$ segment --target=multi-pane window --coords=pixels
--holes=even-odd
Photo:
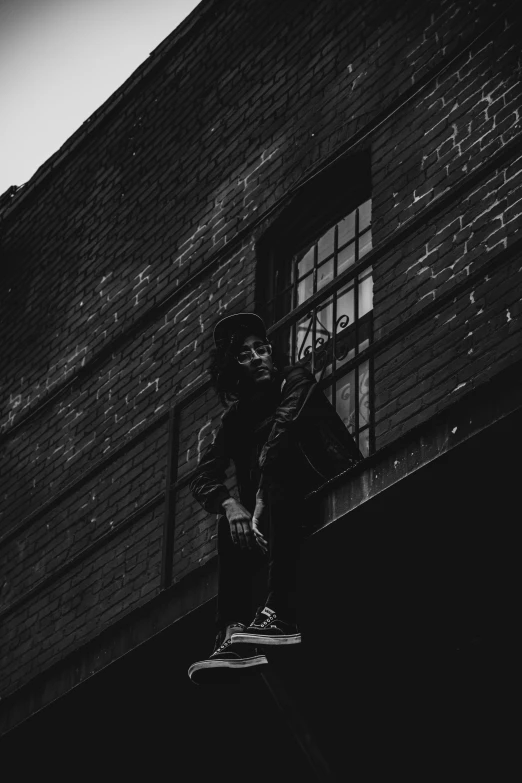
[[[299,316],[277,331],[277,341],[292,363],[307,363],[349,430],[357,441],[362,452],[366,457],[371,448],[372,414],[371,372],[370,357],[358,361],[359,354],[369,346],[372,339],[372,316],[373,302],[372,267],[359,263],[372,247],[371,224],[371,199],[368,199],[323,232],[313,243],[309,243],[292,256],[277,261],[272,267],[272,281],[270,301],[267,306],[267,315],[271,324],[278,321],[299,308]],[[317,296],[324,289],[333,283],[325,297]],[[307,300],[311,300],[310,308],[305,307]],[[354,267],[353,275],[347,271]]]

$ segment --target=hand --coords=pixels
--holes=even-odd
[[[257,527],[257,519],[255,522],[249,511],[240,503],[234,499],[228,499],[224,504],[225,513],[229,524],[231,536],[233,543],[243,548],[252,548],[258,544],[266,553],[267,549],[267,543]]]
[[[256,504],[254,514],[252,520],[252,527],[256,541],[264,553],[267,553],[268,547],[267,541],[259,529],[259,525],[265,510],[265,503],[263,499],[259,494],[256,497]]]

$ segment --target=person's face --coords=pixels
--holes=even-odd
[[[268,355],[264,356],[259,356],[254,352],[250,361],[244,364],[240,364],[240,370],[255,383],[256,388],[261,388],[270,381],[274,372],[274,366],[272,356]],[[258,336],[253,334],[245,339],[239,351],[251,350],[255,351],[256,347],[267,344]]]

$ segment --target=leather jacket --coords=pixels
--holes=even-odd
[[[313,374],[302,365],[285,367],[275,378],[275,393],[272,398],[271,428],[258,456],[258,484],[253,487],[249,455],[252,449],[253,427],[247,404],[240,400],[233,403],[224,413],[214,441],[204,452],[195,475],[189,485],[193,497],[208,513],[223,513],[222,502],[232,496],[224,484],[231,459],[235,468],[240,502],[247,508],[254,505],[256,490],[262,493],[274,478],[284,476],[285,464],[294,447],[299,450],[317,478],[315,489],[329,479],[357,464],[363,457],[343,422],[318,385]]]

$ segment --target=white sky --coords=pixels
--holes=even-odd
[[[0,0],[0,196],[10,185],[23,185],[36,171],[131,74],[198,4],[200,0]]]

